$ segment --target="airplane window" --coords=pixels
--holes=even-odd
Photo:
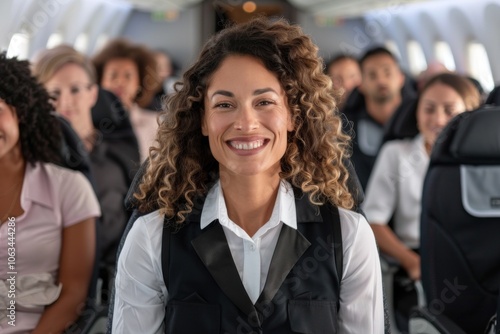
[[[82,33],[77,36],[74,46],[76,50],[84,54],[86,54],[88,47],[88,43],[89,41],[88,36],[86,33]]]
[[[417,75],[427,68],[427,62],[424,54],[422,49],[420,45],[417,41],[413,40],[409,40],[407,43],[409,69],[412,75]]]
[[[399,59],[401,59],[401,54],[399,50],[399,48],[394,40],[386,40],[385,45],[388,50]]]
[[[435,54],[436,60],[443,64],[448,70],[455,71],[456,67],[453,55],[450,47],[449,44],[443,41],[437,41],[434,46],[435,50]]]
[[[481,43],[475,42],[470,42],[468,46],[468,67],[470,75],[479,81],[485,90],[489,92],[494,88],[494,81],[492,75],[489,58],[486,51],[484,47]]]
[[[29,35],[22,33],[16,33],[11,38],[7,52],[7,58],[16,57],[20,59],[27,59],[29,50]]]
[[[63,41],[63,37],[61,33],[56,32],[56,33],[51,34],[47,42],[47,43],[46,47],[49,49],[61,44]]]
[[[100,50],[107,42],[109,38],[110,37],[106,34],[101,34],[97,39],[95,45],[95,50]]]

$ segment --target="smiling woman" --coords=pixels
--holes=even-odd
[[[0,305],[9,305],[15,303],[15,326],[8,325],[6,315],[7,307],[0,308],[0,332],[5,334],[22,333],[60,333],[76,319],[86,298],[95,256],[95,220],[100,214],[100,209],[90,184],[82,174],[54,165],[60,162],[60,147],[59,124],[51,112],[48,94],[31,74],[28,62],[6,57],[4,53],[0,53],[0,132],[0,246],[0,263],[6,264],[0,267],[0,291],[5,291],[6,284],[15,274],[15,299],[0,292]],[[14,243],[16,252],[15,263],[7,268],[7,245]],[[16,226],[12,229],[12,220]]]
[[[287,148],[287,133],[292,131],[291,115],[286,104],[286,96],[277,78],[267,70],[262,62],[252,56],[229,56],[212,77],[205,101],[205,113],[202,125],[202,134],[208,137],[211,151],[214,157],[219,163],[219,172],[241,177],[259,174],[265,175],[270,174],[279,180],[280,161]],[[238,78],[233,77],[236,70],[240,73]]]
[[[324,74],[316,46],[299,28],[281,20],[274,22],[257,18],[248,23],[223,30],[206,44],[195,64],[185,72],[180,90],[170,97],[157,136],[158,147],[152,150],[148,168],[136,195],[140,211],[147,214],[135,222],[125,242],[118,264],[113,331],[119,333],[125,331],[148,333],[234,333],[243,332],[283,333],[298,332],[331,333],[383,333],[384,327],[380,265],[373,235],[363,216],[350,210],[354,202],[346,186],[348,175],[344,164],[349,138],[343,134],[330,79]]]

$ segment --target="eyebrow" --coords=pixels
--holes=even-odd
[[[253,92],[254,97],[255,96],[266,93],[267,92],[273,92],[277,94],[278,94],[275,90],[269,87],[265,87],[267,88],[258,89]],[[218,90],[214,92],[211,97],[213,98],[216,95],[221,95],[229,97],[234,97],[234,95],[232,92],[224,90]]]

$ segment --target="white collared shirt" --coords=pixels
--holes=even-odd
[[[162,334],[164,330],[163,320],[168,293],[163,280],[161,262],[161,253],[163,217],[156,211],[138,219],[130,231],[119,258],[117,275],[115,285],[116,290],[113,321],[113,333],[151,333]],[[379,259],[374,237],[371,229],[361,214],[339,208],[343,242],[344,258],[343,276],[341,284],[339,321],[340,333],[384,333],[383,303],[381,273]],[[219,183],[212,187],[205,201],[200,222],[202,229],[218,219],[223,229],[235,263],[244,286],[251,300],[255,302],[264,287],[271,260],[282,227],[285,223],[296,230],[297,226],[294,192],[288,182],[282,181],[270,220],[265,224],[251,237],[240,227],[230,220],[227,215],[227,210]]]
[[[265,224],[251,237],[238,225],[231,221],[228,215],[226,205],[219,181],[212,187],[207,196],[200,220],[201,225],[201,229],[203,229],[215,220],[218,219],[223,228],[234,261],[243,284],[252,302],[255,304],[263,289],[266,281],[272,256],[281,230],[282,224],[286,224],[297,230],[297,222],[295,212],[295,202],[292,187],[285,181],[281,182],[275,204],[269,221]]]
[[[424,138],[418,134],[414,139],[396,140],[387,142],[381,149],[368,182],[364,201],[362,207],[369,222],[378,225],[387,225],[392,216],[394,220],[394,230],[396,234],[406,246],[414,249],[420,246],[420,228],[421,200],[424,180],[429,163],[429,157],[425,150]]]

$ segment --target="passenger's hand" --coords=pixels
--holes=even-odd
[[[405,261],[402,262],[402,265],[408,274],[408,275],[413,281],[420,280],[421,276],[420,255],[412,251],[409,251],[408,255],[406,257]]]

